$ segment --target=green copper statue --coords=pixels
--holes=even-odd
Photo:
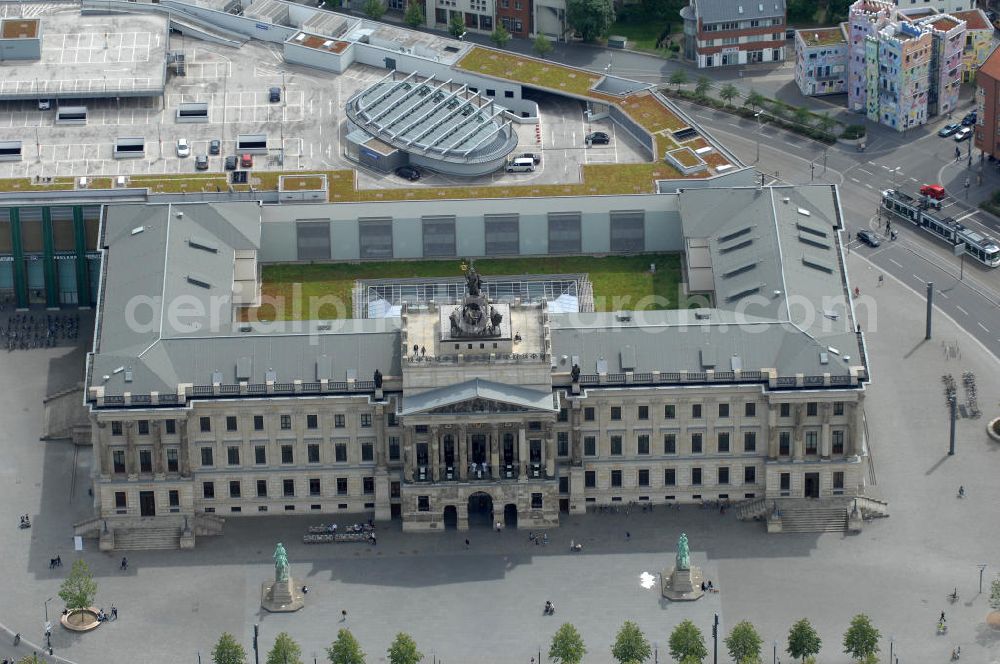
[[[676,559],[676,570],[688,570],[690,567],[688,540],[686,534],[682,533],[678,541]]]
[[[286,551],[282,543],[277,543],[273,557],[275,565],[275,582],[284,582],[288,580],[289,574],[289,565]]]

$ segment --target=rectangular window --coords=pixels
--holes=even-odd
[[[337,490],[337,495],[348,495],[348,482],[347,478],[337,478],[336,482]]]
[[[335,428],[346,428],[346,418],[344,414],[334,414],[334,424]]]
[[[779,417],[786,418],[790,416],[790,403],[780,403],[779,406]]]
[[[702,483],[702,468],[692,468],[692,485],[696,486],[700,486]]]
[[[329,260],[331,256],[331,225],[329,220],[295,221],[297,248],[297,259],[301,261],[320,260]]]
[[[374,494],[375,490],[374,477],[363,477],[363,494]]]
[[[142,419],[144,420],[138,420],[137,423],[138,434],[144,436],[149,434],[149,420]]]
[[[238,466],[240,463],[240,448],[237,446],[228,446],[227,449],[227,464],[231,466]]]
[[[557,432],[557,456],[561,457],[565,457],[569,456],[569,432]]]
[[[211,418],[206,416],[207,417],[200,417],[200,432],[211,432]]]
[[[719,467],[718,470],[718,484],[723,485],[728,485],[730,482],[730,469],[727,467]]]
[[[702,404],[692,404],[691,415],[692,419],[700,419],[702,416]]]
[[[718,454],[730,453],[730,432],[721,431],[717,433]]]
[[[584,421],[595,421],[595,409],[592,407],[584,407]]]
[[[347,445],[343,443],[335,444],[335,462],[347,462]]]
[[[264,431],[264,419],[263,415],[253,415],[253,427],[255,431]]]
[[[581,223],[581,214],[577,212],[551,212],[547,214],[548,228],[548,253],[552,254],[569,253],[580,253],[582,244]]]
[[[692,454],[701,454],[703,451],[703,442],[701,433],[691,433],[691,448]]]
[[[441,216],[425,216],[421,217],[422,225],[423,257],[450,257],[456,255],[455,215],[443,215]]]
[[[372,415],[369,413],[362,413],[360,416],[360,426],[363,428],[370,428],[372,425]]]
[[[229,494],[231,498],[241,498],[241,483],[238,481],[229,481]]]
[[[266,480],[256,480],[256,496],[262,498],[267,497],[268,493],[268,486]]]
[[[664,486],[676,486],[676,469],[672,468],[666,468],[664,471]]]
[[[806,415],[809,417],[813,417],[817,416],[818,410],[818,406],[817,402],[808,402],[806,405]]]
[[[418,496],[418,511],[425,512],[430,511],[429,502],[429,496]]]
[[[214,482],[208,481],[203,482],[203,499],[214,499],[215,495],[214,490]]]
[[[756,452],[756,432],[752,431],[745,431],[744,434],[744,452]]]
[[[123,431],[122,421],[111,421],[111,432],[112,436],[121,436]]]
[[[611,487],[622,487],[622,470],[611,470]]]
[[[173,419],[168,419],[164,421],[165,429],[165,433],[169,435],[176,435],[176,421]]]
[[[832,454],[837,455],[844,455],[844,430],[832,430]]]
[[[818,452],[818,431],[805,431],[805,454],[810,455],[816,455]]]
[[[744,404],[745,408],[745,414],[744,412],[745,417],[756,417],[756,402],[747,402]]]
[[[756,484],[756,467],[752,466],[745,466],[744,469],[744,484]]]
[[[543,509],[543,493],[531,493],[531,509]]]
[[[307,429],[311,429],[314,430],[318,428],[318,415],[314,414],[307,414]]]
[[[638,486],[643,487],[649,487],[649,469],[640,469],[638,472]]]
[[[676,434],[672,433],[667,433],[669,434],[664,434],[664,454],[672,455],[677,453]]]
[[[113,473],[125,473],[126,471],[125,450],[117,449],[112,451],[113,469]]]
[[[259,465],[263,465],[267,463],[266,458],[266,445],[255,445],[255,463]]]
[[[393,258],[393,243],[392,218],[384,217],[376,217],[374,218],[359,218],[358,222],[360,258]],[[447,23],[447,19],[438,22]]]
[[[718,406],[718,414],[719,418],[728,418],[729,416],[730,404],[726,403],[719,403]]]
[[[790,491],[790,473],[780,473],[780,491]]]
[[[666,404],[664,407],[664,419],[676,419],[676,406],[672,404]]]
[[[139,457],[140,473],[153,473],[152,462],[152,451],[148,449],[139,449]]]
[[[567,408],[561,408],[557,415],[557,422],[568,422],[569,418],[569,412]]]
[[[650,451],[649,448],[649,434],[640,434],[637,439],[637,454],[642,455],[648,455]]]
[[[231,416],[226,416],[226,430],[229,432],[237,432],[237,416]]]
[[[642,252],[645,248],[645,213],[642,209],[634,211],[610,211],[610,249],[614,252]]]
[[[320,462],[320,448],[319,444],[313,443],[307,445],[307,455],[308,463],[316,464]]]
[[[519,231],[519,214],[485,214],[484,218],[485,230],[485,248],[487,256],[500,255],[516,255],[520,254]]]
[[[398,426],[399,422],[396,414],[394,413],[387,413],[387,427],[393,427]]]
[[[622,454],[622,437],[619,435],[611,435],[610,438],[610,454],[613,456],[617,456]]]
[[[291,415],[283,414],[280,417],[280,430],[291,430]]]
[[[844,472],[840,471],[835,471],[833,474],[833,490],[843,490],[844,486]]]
[[[202,447],[200,451],[201,457],[201,466],[214,466],[213,448],[209,447]]]
[[[321,482],[319,478],[310,478],[309,481],[309,496],[317,496],[321,495]]]
[[[283,497],[294,497],[295,493],[295,487],[293,479],[283,479]]]
[[[585,471],[585,488],[596,488],[596,471]]]
[[[372,443],[365,443],[361,445],[361,460],[364,462],[370,462],[374,460],[374,447]]]
[[[286,464],[290,464],[294,462],[293,445],[281,445],[281,463]]]
[[[787,456],[790,454],[791,440],[791,434],[787,431],[781,431],[779,434],[779,456]]]
[[[596,456],[596,436],[584,436],[584,456]]]
[[[621,407],[613,406],[610,410],[610,416],[612,421],[617,421],[621,420]]]
[[[168,490],[168,504],[170,508],[174,508],[179,507],[179,490]]]
[[[390,461],[398,461],[400,457],[400,440],[398,436],[390,436],[388,440],[388,457]]]
[[[169,448],[166,450],[167,466],[167,472],[172,473],[178,472],[179,466],[179,460],[178,462],[179,452],[177,448]]]
[[[833,407],[833,416],[840,416],[844,415],[845,409],[844,402],[838,401],[839,402],[834,402]]]
[[[127,496],[126,492],[115,492],[115,506],[116,510],[127,510]]]
[[[637,411],[637,419],[642,420],[649,420],[649,406],[645,405],[639,405]]]

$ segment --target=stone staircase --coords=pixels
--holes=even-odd
[[[222,534],[225,522],[225,518],[211,513],[196,513],[194,516],[193,533],[197,536],[209,536]]]
[[[778,505],[781,517],[781,532],[787,533],[845,532],[847,524],[848,506],[847,502],[824,503],[808,500],[797,500],[793,501],[783,501]]]
[[[120,530],[114,531],[114,550],[120,550],[180,549],[181,528],[137,528],[124,531]]]

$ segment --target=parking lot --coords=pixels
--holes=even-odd
[[[268,170],[357,169],[360,188],[384,188],[501,183],[578,183],[581,164],[648,161],[648,155],[638,142],[607,120],[587,122],[582,103],[546,94],[539,99],[541,123],[516,125],[519,141],[515,154],[530,152],[542,154],[541,164],[534,173],[498,173],[477,178],[454,178],[427,172],[413,184],[394,175],[365,170],[344,157],[340,139],[347,127],[343,107],[350,96],[385,76],[385,70],[356,64],[342,76],[284,63],[273,46],[251,42],[237,50],[173,34],[169,50],[183,50],[186,61],[185,76],[169,75],[163,98],[86,99],[69,103],[87,106],[86,125],[57,125],[55,102],[50,110],[39,110],[36,101],[0,102],[0,134],[5,140],[22,140],[22,161],[0,163],[0,177],[104,176],[195,173],[195,156],[208,154],[209,141],[221,141],[220,155],[209,155],[209,172],[222,172],[225,156],[236,154],[238,134],[267,134],[268,155],[255,155],[254,168]],[[144,154],[131,158],[114,158],[114,145],[116,138],[143,138]],[[180,122],[177,116],[178,105],[197,102],[208,104],[208,121]],[[604,131],[612,137],[609,145],[587,146],[584,136],[593,131]],[[175,146],[181,137],[191,145],[190,157],[179,157]],[[281,102],[269,102],[269,88],[282,88]]]

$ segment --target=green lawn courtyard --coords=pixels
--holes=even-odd
[[[461,259],[427,261],[389,261],[383,262],[264,265],[262,272],[262,289],[263,303],[252,318],[259,320],[288,320],[348,318],[352,316],[352,289],[356,280],[426,277],[460,277]],[[680,298],[681,263],[679,254],[644,254],[635,256],[614,256],[599,258],[587,256],[493,259],[477,259],[474,264],[487,281],[494,277],[533,274],[588,274],[593,286],[595,309],[599,311],[672,309],[678,307]],[[648,271],[651,263],[657,264],[655,274]]]

